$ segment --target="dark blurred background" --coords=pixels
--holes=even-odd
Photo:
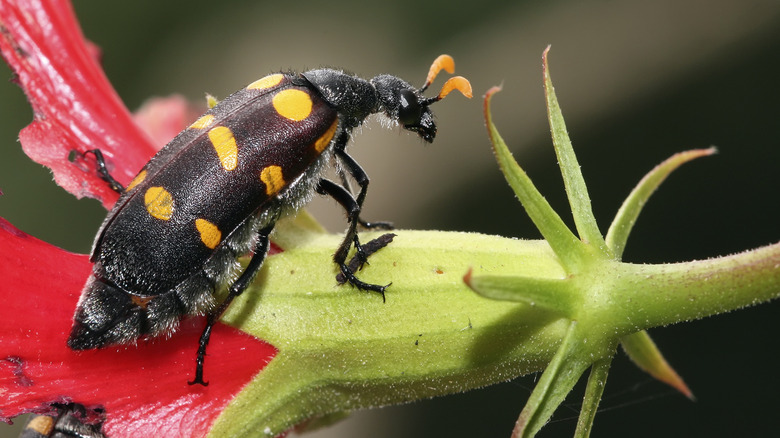
[[[493,99],[494,120],[516,157],[554,207],[565,216],[567,205],[549,136],[541,83],[541,53],[549,43],[552,77],[602,230],[606,229],[624,197],[645,172],[675,152],[715,145],[720,154],[688,164],[674,174],[647,205],[630,239],[624,259],[639,263],[675,262],[724,255],[778,241],[780,217],[780,3],[775,1],[536,1],[424,2],[405,0],[372,4],[364,1],[294,2],[222,1],[165,2],[140,0],[132,2],[76,2],[75,7],[87,37],[102,47],[107,75],[131,110],[140,106],[147,97],[180,93],[197,102],[208,92],[220,98],[273,70],[339,66],[366,77],[387,71],[421,84],[432,60],[442,52],[455,56],[457,73],[470,78],[476,95],[470,102],[454,94],[435,107],[440,131],[435,143],[424,147],[419,139],[371,123],[359,132],[351,150],[373,179],[364,217],[393,221],[400,228],[464,230],[538,239],[538,235],[498,171],[490,151],[481,114],[481,95],[491,86],[501,84],[505,90]],[[652,337],[698,397],[693,403],[640,372],[621,352],[616,357],[594,429],[594,437],[774,436],[780,426],[779,303],[771,303],[726,315],[651,331]],[[77,200],[53,184],[49,171],[25,158],[16,140],[18,131],[31,121],[31,112],[20,89],[7,82],[1,82],[0,103],[0,215],[24,231],[72,251],[87,252],[105,212],[95,200]],[[527,376],[512,382],[465,394],[355,414],[351,419],[311,436],[429,437],[507,437],[538,376]],[[582,391],[569,398],[540,436],[572,436]],[[342,214],[329,200],[316,200],[311,209],[333,232],[344,229]]]

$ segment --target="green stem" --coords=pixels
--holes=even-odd
[[[672,264],[650,265],[635,265],[623,263],[608,263],[604,268],[614,279],[614,292],[609,295],[610,303],[607,315],[616,326],[622,326],[626,334],[644,329],[697,319],[737,309],[780,297],[780,243],[753,250],[734,255],[699,261]]]

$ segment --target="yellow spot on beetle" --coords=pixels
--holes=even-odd
[[[272,101],[274,107],[279,114],[284,117],[294,121],[300,121],[305,119],[311,114],[312,106],[312,101],[308,93],[297,89],[286,89],[281,91],[274,96]]]
[[[284,186],[286,184],[283,178],[281,166],[271,165],[261,170],[260,178],[266,186],[266,194],[270,196],[275,194],[281,190]]]
[[[134,178],[128,185],[125,190],[125,191],[129,191],[136,187],[136,186],[142,182],[143,182],[147,175],[147,170],[143,170],[137,174]]]
[[[202,129],[206,128],[212,124],[214,120],[214,116],[210,114],[206,114],[202,116],[189,126],[189,128],[196,129]]]
[[[154,186],[156,187],[151,187],[145,192],[144,199],[146,208],[150,215],[158,219],[165,220],[169,220],[172,216],[174,207],[173,203],[173,199],[170,193],[162,187]]]
[[[223,168],[228,171],[232,171],[237,167],[238,161],[238,152],[236,142],[232,132],[229,128],[223,126],[219,126],[211,129],[208,133],[209,137],[221,163]]]
[[[213,249],[220,243],[222,234],[217,226],[207,220],[199,218],[195,220],[195,225],[200,235],[202,241],[208,248]]]
[[[324,134],[315,141],[314,146],[316,151],[320,153],[329,145],[334,136],[338,126],[338,120],[337,118]]]
[[[270,88],[277,85],[281,82],[283,78],[283,74],[273,74],[262,78],[250,84],[245,88],[250,89],[256,89],[261,90]]]

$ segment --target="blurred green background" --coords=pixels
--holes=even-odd
[[[454,94],[435,107],[440,129],[435,144],[424,147],[417,137],[383,129],[375,122],[358,131],[351,151],[372,177],[364,218],[391,220],[400,228],[464,230],[535,239],[538,235],[498,171],[489,148],[481,115],[481,96],[490,86],[502,84],[505,90],[493,99],[494,119],[517,158],[555,208],[564,216],[568,208],[550,142],[541,84],[541,52],[549,44],[552,77],[603,231],[632,186],[653,166],[677,151],[715,145],[720,154],[687,165],[672,176],[648,204],[630,239],[624,258],[637,263],[675,262],[727,254],[778,241],[780,218],[780,1],[534,1],[428,2],[300,1],[284,4],[254,1],[134,2],[75,2],[85,35],[103,49],[106,73],[131,110],[152,96],[180,93],[197,102],[208,92],[220,98],[271,71],[336,66],[367,77],[387,71],[420,85],[432,60],[442,52],[455,56],[457,73],[470,78],[476,95],[470,102]],[[621,352],[616,358],[593,434],[600,437],[771,436],[780,427],[778,361],[780,304],[772,303],[728,315],[651,331],[655,340],[698,397],[693,403],[638,371]],[[0,85],[0,215],[24,231],[72,251],[87,252],[105,212],[95,200],[77,200],[54,185],[49,172],[25,158],[16,139],[19,130],[31,121],[31,112],[20,89],[4,81]],[[465,394],[357,414],[341,424],[309,436],[430,437],[507,437],[538,376],[527,376],[505,384]],[[582,392],[571,395],[541,436],[572,436]],[[330,200],[315,200],[311,210],[334,232],[344,229],[342,213]]]

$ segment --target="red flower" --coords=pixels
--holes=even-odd
[[[202,318],[189,318],[172,338],[77,353],[65,346],[76,304],[91,267],[87,256],[69,253],[24,234],[0,218],[0,297],[4,303],[0,308],[0,419],[5,421],[24,412],[49,412],[51,402],[73,402],[105,410],[105,431],[112,436],[203,436],[230,400],[275,356],[277,350],[271,345],[225,325],[216,325],[209,348],[207,372],[214,377],[208,387],[187,385],[192,376],[197,342],[204,323]],[[96,174],[94,161],[75,152],[99,148],[114,166],[108,170],[125,185],[157,149],[151,137],[169,137],[184,126],[186,106],[176,99],[164,103],[174,108],[167,125],[141,130],[108,82],[95,58],[99,51],[83,38],[68,0],[1,0],[0,5],[0,51],[33,105],[35,120],[19,134],[23,149],[32,159],[50,168],[58,184],[78,197],[87,196],[100,199],[108,209],[118,197]]]

